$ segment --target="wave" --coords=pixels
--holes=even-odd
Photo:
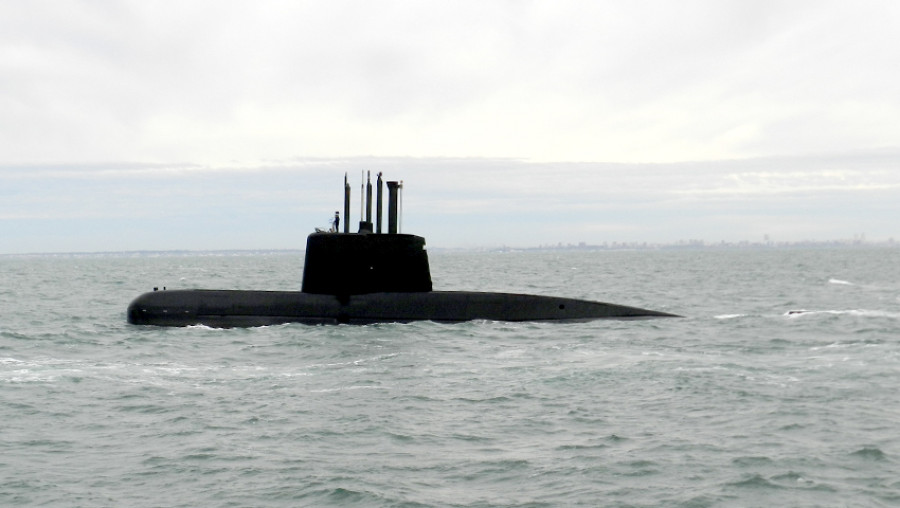
[[[882,461],[886,459],[886,454],[882,450],[877,447],[870,446],[866,446],[849,454],[852,456],[868,460],[878,461]]]
[[[857,288],[861,290],[877,292],[895,292],[899,289],[896,285],[890,284],[878,283],[864,283],[862,284],[845,280],[834,278],[829,278],[827,283],[839,286],[852,286],[853,288]]]
[[[861,317],[870,317],[881,318],[900,319],[900,312],[896,312],[864,309],[828,310],[818,310],[797,309],[787,311],[782,315],[793,319],[813,315],[847,315]]]
[[[779,485],[767,479],[759,474],[754,474],[749,476],[746,476],[740,480],[729,483],[729,485],[733,487],[750,488],[756,489],[760,488],[773,489],[779,489],[784,488]]]

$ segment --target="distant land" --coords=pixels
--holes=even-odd
[[[850,239],[832,240],[775,241],[768,239],[756,242],[747,240],[735,242],[724,241],[710,242],[700,239],[683,240],[672,243],[634,242],[605,242],[601,244],[589,244],[582,242],[575,244],[563,244],[563,243],[544,245],[532,248],[515,250],[675,250],[698,249],[785,249],[808,248],[841,248],[864,247],[895,247],[900,246],[893,237],[883,241],[867,241],[863,234]]]
[[[692,239],[666,243],[644,242],[605,242],[601,244],[590,244],[585,242],[548,244],[528,247],[496,246],[451,248],[430,245],[425,248],[435,253],[444,252],[510,252],[555,251],[606,251],[629,250],[755,250],[788,249],[833,249],[856,248],[900,248],[900,243],[891,238],[881,241],[866,240],[863,234],[851,239],[834,240],[778,241],[767,240],[730,242],[726,241],[710,242],[698,239]],[[240,249],[238,250],[162,250],[128,251],[66,252],[52,253],[20,253],[0,254],[0,258],[27,258],[31,257],[52,258],[103,257],[162,257],[185,256],[208,256],[212,257],[265,255],[304,254],[304,249]]]

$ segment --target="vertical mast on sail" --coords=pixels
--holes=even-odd
[[[345,171],[344,192],[344,233],[349,233],[350,211],[350,195],[351,191],[350,186],[348,180],[348,175]]]

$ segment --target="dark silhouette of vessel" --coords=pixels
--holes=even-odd
[[[366,186],[366,221],[361,221],[358,233],[349,233],[350,188],[345,174],[343,233],[336,226],[329,231],[318,230],[308,236],[301,291],[209,290],[198,289],[153,291],[139,295],[127,308],[127,320],[131,324],[169,326],[205,325],[213,327],[244,327],[291,323],[322,324],[363,324],[428,320],[439,322],[460,322],[474,320],[521,321],[580,321],[609,318],[630,319],[679,316],[667,313],[620,305],[559,297],[506,293],[459,291],[433,291],[424,237],[398,232],[398,213],[401,182],[386,181],[388,192],[388,222],[386,235],[382,233],[382,177],[379,172],[377,182],[376,228],[372,222],[372,186],[370,178]]]

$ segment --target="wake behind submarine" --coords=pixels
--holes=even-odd
[[[198,289],[151,291],[138,296],[127,308],[128,323],[139,325],[174,326],[204,325],[212,327],[247,327],[291,323],[318,324],[368,324],[386,322],[408,322],[426,320],[449,323],[476,320],[512,321],[583,321],[599,319],[634,319],[677,316],[673,314],[614,304],[559,297],[506,293],[461,291],[433,291],[424,237],[398,232],[398,212],[402,182],[388,181],[388,215],[387,232],[382,234],[382,176],[379,172],[377,180],[376,224],[372,227],[372,186],[370,176],[366,185],[365,221],[360,221],[358,233],[350,233],[347,219],[350,215],[350,188],[345,174],[343,232],[339,231],[337,220],[330,231],[317,230],[308,236],[301,291],[214,290]]]

